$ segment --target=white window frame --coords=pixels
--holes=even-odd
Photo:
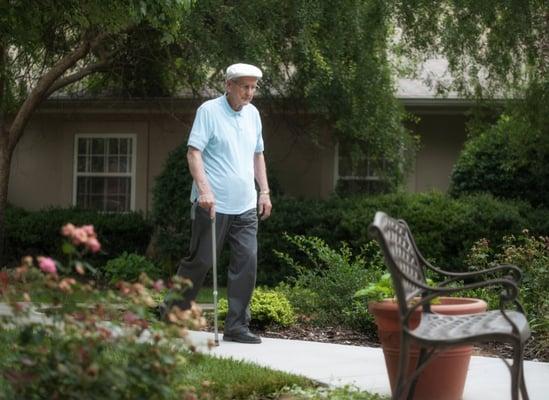
[[[340,175],[340,148],[339,143],[336,143],[335,154],[335,165],[334,184],[334,188],[335,188],[339,180],[358,181],[380,181],[380,176],[374,174],[370,171],[364,171],[367,173],[364,175]]]
[[[97,172],[78,172],[78,142],[80,138],[93,139],[111,139],[130,138],[131,140],[132,161],[131,170],[129,174],[131,187],[130,190],[130,211],[135,211],[136,176],[137,154],[137,134],[133,134],[111,133],[107,134],[95,133],[76,133],[74,137],[73,168],[73,194],[72,205],[76,207],[77,201],[77,179],[82,176],[113,177],[127,176],[121,173]]]

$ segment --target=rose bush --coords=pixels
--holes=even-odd
[[[160,399],[179,399],[191,394],[188,389],[177,384],[177,379],[185,363],[185,355],[179,350],[193,348],[187,338],[189,329],[200,329],[206,324],[197,308],[186,311],[172,310],[169,315],[170,325],[161,324],[153,331],[147,318],[150,308],[154,303],[151,294],[164,288],[164,282],[154,281],[143,275],[135,283],[119,282],[115,289],[99,293],[89,273],[95,270],[84,261],[85,254],[100,252],[101,245],[92,225],[76,226],[66,223],[60,232],[66,239],[62,249],[68,260],[65,264],[46,256],[24,257],[19,268],[0,272],[0,301],[6,304],[11,312],[0,318],[0,339],[5,345],[0,352],[0,398],[14,398],[37,399],[43,398]],[[50,293],[54,303],[39,306],[33,303],[30,290],[21,296],[20,287],[32,279],[34,288],[41,286]],[[76,292],[89,294],[94,301],[79,305],[74,302],[62,301]],[[175,281],[170,285],[179,290],[184,282]],[[174,340],[179,340],[182,346],[174,346]],[[37,269],[43,273],[35,277]]]

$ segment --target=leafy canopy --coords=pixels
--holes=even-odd
[[[121,51],[128,39],[145,25],[164,32],[163,40],[173,39],[185,8],[182,1],[174,0],[166,0],[151,2],[132,0],[69,0],[61,2],[53,0],[13,0],[0,2],[0,53],[3,57],[0,61],[0,109],[4,112],[15,112],[48,71],[62,59],[84,44],[91,46],[92,51],[85,57],[81,58],[64,72],[64,77],[83,70],[89,73],[106,69],[111,66],[113,55]],[[56,85],[46,95],[60,88]]]
[[[518,90],[520,95],[532,82],[547,82],[547,66],[549,59],[549,32],[548,5],[546,0],[515,0],[511,1],[491,0],[445,0],[441,1],[419,0],[397,0],[396,15],[397,24],[402,28],[402,40],[411,51],[419,52],[424,56],[443,55],[448,59],[450,71],[455,78],[454,88],[466,93],[473,93],[485,95],[511,95]]]

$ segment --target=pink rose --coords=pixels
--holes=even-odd
[[[72,223],[68,223],[63,226],[61,231],[62,235],[68,237],[72,236],[75,229],[75,227]]]
[[[163,280],[159,279],[160,280],[155,281],[153,285],[153,289],[157,291],[160,291],[165,288]]]
[[[56,264],[55,264],[54,260],[48,257],[38,257],[39,267],[43,272],[52,274],[56,274],[57,272]]]
[[[86,243],[86,247],[93,253],[97,253],[101,248],[101,246],[98,240],[94,237],[91,238],[90,237]]]
[[[94,230],[94,226],[92,225],[84,225],[80,228],[83,230],[84,230],[89,237],[95,237],[96,235],[95,231]]]
[[[73,244],[77,245],[85,243],[88,241],[88,235],[84,229],[82,228],[76,228],[74,231],[72,236]]]

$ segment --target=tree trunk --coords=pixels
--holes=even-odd
[[[3,130],[0,133],[0,268],[4,267],[8,261],[5,247],[6,241],[6,214],[8,190],[10,171],[10,167],[13,151],[12,147],[8,145],[8,132]]]
[[[33,113],[40,104],[44,100],[52,93],[52,89],[57,90],[94,72],[96,68],[103,68],[106,63],[98,63],[83,69],[63,78],[64,74],[75,66],[77,62],[88,55],[93,45],[97,45],[107,35],[101,34],[92,39],[93,43],[88,40],[83,41],[72,51],[60,59],[44,73],[18,109],[10,123],[6,125],[4,111],[0,110],[0,236],[0,268],[6,265],[7,261],[6,246],[6,212],[11,159],[17,144],[23,135],[25,127]],[[2,100],[3,80],[0,72],[0,101]],[[4,63],[0,61],[0,68]],[[0,54],[2,49],[0,46]]]

